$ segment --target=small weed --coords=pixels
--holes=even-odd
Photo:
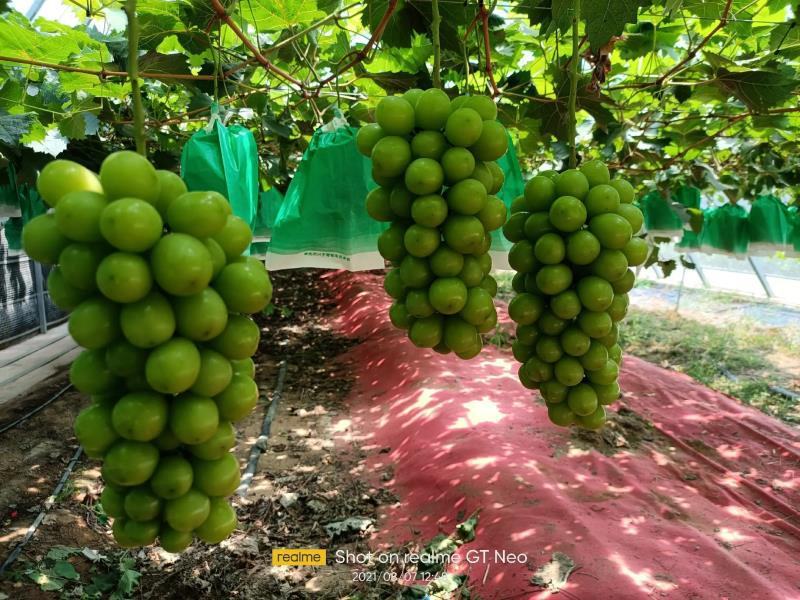
[[[671,312],[632,310],[621,329],[621,344],[625,351],[651,362],[683,372],[712,388],[735,397],[748,404],[788,422],[800,422],[800,417],[795,402],[770,390],[770,385],[782,385],[787,388],[786,375],[769,359],[777,353],[791,352],[791,344],[775,331],[744,320],[719,326],[683,317]]]
[[[43,592],[55,592],[63,600],[73,599],[90,600],[105,598],[112,600],[126,600],[132,597],[139,584],[140,574],[135,568],[135,559],[123,552],[111,554],[107,556],[88,548],[77,548],[61,546],[54,546],[40,562],[23,562],[20,567],[11,574],[13,579],[18,581],[26,578],[36,583]],[[91,564],[83,577],[75,567],[75,559],[87,559]]]

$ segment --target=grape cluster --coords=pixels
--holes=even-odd
[[[509,305],[509,315],[518,324],[512,353],[520,363],[519,380],[529,389],[538,389],[547,403],[550,421],[561,426],[577,425],[589,429],[601,428],[606,418],[605,407],[620,397],[618,379],[621,351],[618,341],[618,324],[626,315],[629,304],[628,292],[634,287],[635,275],[629,268],[643,264],[649,252],[645,239],[636,236],[643,226],[643,214],[633,203],[635,194],[630,183],[622,179],[612,179],[606,166],[601,161],[591,161],[562,173],[544,172],[529,180],[522,195],[513,202],[510,217],[504,228],[505,237],[514,244],[509,253],[509,263],[517,273],[511,283],[516,294]]]
[[[92,396],[92,404],[78,415],[73,429],[88,456],[103,460],[102,474],[106,485],[100,498],[105,512],[114,519],[112,533],[122,547],[136,547],[158,542],[167,551],[180,552],[196,537],[208,543],[219,543],[237,527],[236,513],[226,499],[240,483],[239,463],[230,451],[237,441],[232,423],[245,417],[256,405],[258,396],[253,359],[261,332],[249,314],[261,311],[271,300],[272,284],[262,263],[242,255],[252,240],[248,224],[232,214],[228,201],[217,192],[189,192],[181,178],[170,172],[156,170],[143,156],[124,150],[105,157],[99,176],[75,162],[56,160],[45,166],[38,180],[38,190],[53,210],[30,221],[23,231],[23,246],[31,258],[54,266],[47,279],[52,302],[70,313],[67,329],[83,350],[70,367],[70,380],[77,390]]]
[[[474,358],[482,349],[481,334],[493,330],[498,321],[493,299],[497,292],[497,282],[491,277],[490,232],[501,228],[506,221],[507,207],[496,195],[504,183],[504,173],[495,161],[507,153],[506,129],[496,120],[497,108],[491,98],[484,96],[461,96],[451,100],[443,91],[411,89],[403,95],[383,98],[376,107],[376,123],[363,126],[356,135],[359,151],[372,158],[372,174],[379,187],[369,193],[365,208],[373,219],[391,224],[378,239],[378,250],[393,266],[385,278],[385,290],[395,300],[389,312],[392,324],[406,331],[413,344],[445,354],[453,352],[462,359]]]

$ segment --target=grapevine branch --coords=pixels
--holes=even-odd
[[[720,19],[713,29],[692,49],[687,53],[686,57],[655,81],[656,87],[661,87],[670,77],[678,72],[692,60],[696,57],[700,50],[707,45],[714,36],[718,32],[726,26],[732,8],[733,0],[727,0],[726,4],[722,12]]]
[[[353,3],[313,23],[304,29],[286,38],[279,41],[265,50],[264,54],[271,54],[277,50],[291,43],[332,20],[336,21],[341,18],[352,9],[358,7],[360,3]]]
[[[440,16],[438,0],[432,0],[432,20],[431,24],[433,51],[433,86],[438,89],[442,88],[441,79],[441,53],[440,32],[441,16]]]
[[[103,69],[97,70],[45,62],[36,60],[17,57],[0,56],[0,62],[6,62],[18,64],[36,66],[58,71],[79,73],[96,76],[102,80],[112,77],[118,77],[125,78],[129,77],[129,72]],[[213,80],[217,77],[213,75],[202,75],[167,73],[139,72],[138,75],[140,79],[169,79],[199,81],[209,81]],[[226,76],[235,72],[240,69],[234,68],[222,75]]]
[[[322,87],[337,79],[341,73],[350,69],[367,58],[374,47],[380,40],[397,6],[398,0],[389,0],[386,11],[385,12],[367,43],[362,49],[347,56],[353,56],[353,59],[343,66],[337,69],[335,73],[327,77],[321,81],[319,87],[315,90],[314,95],[319,97]]]
[[[303,83],[285,71],[274,65],[268,60],[242,31],[230,16],[219,0],[211,0],[212,7],[217,15],[218,19],[224,22],[244,44],[255,58],[267,71],[271,72],[288,83],[297,87],[302,93],[305,98],[308,95]]]
[[[490,83],[492,92],[492,97],[496,97],[501,93],[495,81],[493,70],[491,52],[491,47],[489,33],[489,12],[485,5],[484,0],[480,0],[479,9],[479,14],[482,24],[485,55],[485,63],[486,73]]]
[[[577,98],[579,74],[580,49],[581,41],[579,37],[579,23],[581,11],[581,4],[580,0],[574,0],[574,8],[572,20],[572,55],[570,65],[570,91],[568,108],[569,112],[570,158],[570,168],[577,168]]]
[[[723,134],[735,125],[753,116],[763,116],[763,114],[756,115],[756,113],[749,112],[740,115],[732,116],[728,123],[719,128],[717,131],[690,145],[677,154],[671,157],[657,168],[649,169],[627,167],[623,165],[610,165],[611,167],[624,169],[630,172],[645,173],[655,172],[667,169],[672,166],[685,157],[688,153],[697,148],[705,145]],[[783,113],[774,113],[778,115]]]
[[[137,0],[126,0],[125,9],[128,22],[128,72],[130,77],[134,119],[133,131],[137,152],[143,156],[147,155],[146,140],[144,130],[144,109],[139,85],[138,62],[138,56],[139,28],[136,13]]]

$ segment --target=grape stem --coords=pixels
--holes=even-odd
[[[139,28],[136,13],[136,0],[126,0],[125,6],[128,22],[128,73],[130,77],[134,119],[134,138],[137,152],[145,157],[147,153],[144,130],[144,113],[139,82],[138,63]]]
[[[581,0],[574,0],[574,8],[572,22],[572,56],[570,64],[570,80],[571,84],[568,109],[569,113],[570,160],[569,161],[570,168],[577,168],[577,97],[579,74],[579,63],[580,59],[579,52],[580,47],[579,28],[579,23],[581,11]]]
[[[432,19],[431,26],[433,50],[433,72],[432,74],[433,86],[438,89],[442,89],[441,76],[441,55],[440,32],[441,16],[440,16],[438,0],[432,0]]]
[[[489,18],[490,14],[485,5],[484,0],[479,0],[479,14],[482,24],[483,36],[485,52],[485,68],[487,77],[491,87],[491,95],[493,99],[501,94],[495,80],[493,70],[490,39],[489,30]]]

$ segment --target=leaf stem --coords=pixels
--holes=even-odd
[[[570,80],[571,84],[568,109],[569,113],[570,159],[569,164],[572,169],[577,168],[577,97],[579,74],[579,65],[580,59],[579,52],[580,46],[579,29],[579,25],[581,10],[581,0],[574,0],[574,8],[572,22],[572,56],[570,66]]]
[[[133,104],[134,124],[134,138],[137,152],[145,157],[147,153],[146,142],[144,130],[144,112],[139,81],[138,64],[139,28],[136,13],[136,6],[137,0],[126,0],[125,9],[128,20],[128,72],[131,83],[131,92]]]
[[[440,32],[441,16],[440,16],[438,0],[432,0],[432,19],[431,26],[433,50],[433,75],[432,73],[433,86],[438,89],[442,89],[441,76],[441,53]]]

